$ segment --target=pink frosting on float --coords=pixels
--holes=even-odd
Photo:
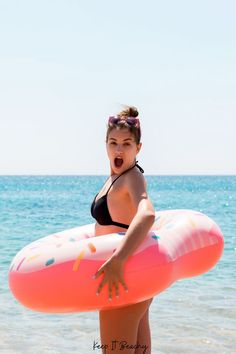
[[[202,274],[210,270],[217,263],[221,256],[224,243],[223,236],[219,227],[212,219],[201,213],[190,210],[168,210],[156,212],[156,220],[153,226],[142,243],[125,264],[125,279],[129,289],[128,294],[120,287],[120,297],[116,298],[114,293],[112,301],[109,301],[106,286],[98,297],[96,291],[101,278],[95,280],[91,278],[101,265],[110,257],[125,235],[125,233],[115,233],[94,238],[95,225],[91,224],[67,230],[44,237],[24,247],[14,258],[10,267],[9,276],[9,286],[16,299],[24,305],[36,311],[49,312],[72,312],[93,311],[118,307],[133,303],[139,302],[152,297],[163,291],[180,278],[191,277]]]

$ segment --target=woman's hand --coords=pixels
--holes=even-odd
[[[98,278],[103,272],[104,274],[103,278],[102,280],[98,287],[97,291],[97,295],[99,295],[102,289],[107,282],[108,284],[108,288],[109,300],[112,300],[112,289],[114,285],[115,289],[116,297],[119,297],[119,283],[121,283],[125,290],[128,291],[128,288],[126,282],[125,284],[124,275],[124,261],[114,255],[106,261],[99,269],[94,276],[94,279]]]

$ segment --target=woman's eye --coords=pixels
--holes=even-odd
[[[109,145],[117,145],[117,143],[113,141],[109,143],[111,144]],[[125,143],[122,145],[126,146],[130,146],[130,143]]]

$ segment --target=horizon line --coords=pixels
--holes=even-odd
[[[56,176],[65,177],[76,177],[85,176],[83,177],[90,176],[95,176],[99,177],[102,176],[106,176],[109,174],[0,174],[0,177],[51,177],[58,177]],[[229,176],[236,177],[236,174],[191,174],[186,173],[182,174],[145,174],[145,176],[190,176]]]

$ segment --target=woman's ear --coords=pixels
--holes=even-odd
[[[142,146],[142,145],[141,141],[138,145],[137,143],[137,152],[138,154],[140,150]]]

